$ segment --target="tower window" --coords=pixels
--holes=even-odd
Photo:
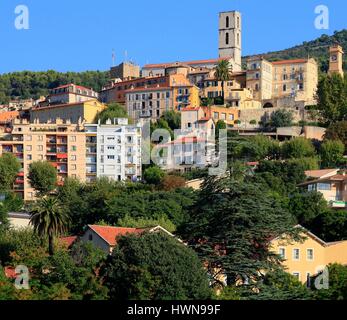
[[[229,43],[229,33],[226,33],[226,39],[225,40],[227,46]]]
[[[229,18],[230,17],[226,17],[226,28],[229,28],[229,22],[230,24]]]
[[[239,30],[240,26],[240,17],[237,17],[237,27]]]
[[[240,35],[238,32],[237,37],[237,44],[239,47],[240,43]]]

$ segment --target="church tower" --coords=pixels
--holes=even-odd
[[[329,51],[330,53],[329,71],[329,75],[336,74],[336,73],[341,75],[342,77],[344,76],[343,65],[343,53],[344,55],[343,49],[340,45],[336,44],[336,45],[331,46]]]
[[[242,67],[241,57],[242,45],[242,20],[241,13],[236,11],[231,11],[227,12],[221,12],[219,15],[219,58],[232,58],[234,61],[233,65],[234,69],[233,71],[241,71]]]

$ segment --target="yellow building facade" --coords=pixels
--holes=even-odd
[[[55,105],[43,107],[37,107],[32,109],[30,113],[31,121],[33,122],[38,121],[41,123],[45,123],[54,122],[57,118],[61,119],[65,121],[71,121],[72,123],[85,122],[90,123],[94,122],[96,115],[102,111],[107,107],[95,99],[86,101],[77,103],[59,105]]]
[[[286,271],[296,277],[303,283],[309,283],[311,277],[316,275],[325,269],[326,266],[330,264],[337,263],[345,265],[347,264],[347,241],[343,241],[328,243],[319,238],[316,235],[304,229],[301,235],[304,239],[302,242],[294,241],[288,238],[274,239],[271,244],[271,250],[282,257],[283,261],[283,265]]]
[[[238,108],[227,107],[221,106],[211,106],[210,109],[210,115],[216,124],[219,120],[224,121],[227,125],[231,126],[235,125],[235,123],[239,118],[239,114],[240,112]]]

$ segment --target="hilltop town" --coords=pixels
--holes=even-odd
[[[79,83],[67,82],[48,89],[50,94],[26,99],[12,99],[0,91],[0,189],[0,300],[143,300],[216,300],[271,299],[275,300],[346,299],[347,247],[347,148],[347,81],[344,75],[344,51],[340,43],[334,43],[325,48],[329,58],[327,72],[322,72],[319,61],[312,57],[271,61],[261,55],[242,59],[242,13],[235,11],[219,12],[218,42],[214,59],[162,62],[140,66],[128,60],[111,67],[100,88],[90,88]],[[28,275],[19,288],[14,286],[15,278]]]

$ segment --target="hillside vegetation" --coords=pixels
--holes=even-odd
[[[279,51],[265,53],[263,56],[270,61],[274,61],[292,59],[297,59],[310,57],[315,58],[319,63],[321,72],[327,72],[329,65],[329,52],[328,47],[335,43],[339,43],[347,54],[347,30],[345,29],[341,31],[335,31],[332,36],[324,35],[314,40],[306,42],[306,41],[301,44],[294,47]],[[347,70],[347,55],[345,55],[344,60],[344,70]]]
[[[10,99],[21,98],[21,99],[36,98],[48,95],[49,90],[58,86],[70,83],[73,83],[91,88],[97,91],[100,91],[102,87],[106,84],[109,78],[109,73],[107,72],[98,71],[72,72],[62,73],[51,70],[43,72],[36,72],[26,71],[10,73],[0,75],[0,104],[7,103]]]

